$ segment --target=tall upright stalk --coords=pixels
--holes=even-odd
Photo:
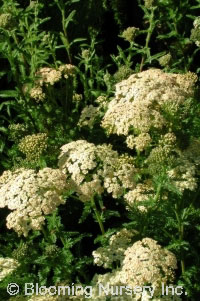
[[[151,11],[149,18],[149,27],[147,31],[146,41],[145,42],[144,52],[142,58],[140,66],[140,73],[142,70],[144,65],[145,59],[149,57],[150,56],[149,49],[149,45],[152,34],[155,27],[154,17],[154,13],[155,7],[153,7],[152,6]]]
[[[99,226],[101,230],[101,232],[104,236],[105,232],[104,225],[103,225],[100,215],[96,206],[94,198],[92,198],[91,201],[92,207],[95,213]]]

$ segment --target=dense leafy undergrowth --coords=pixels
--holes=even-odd
[[[144,0],[133,1],[125,0],[82,0],[24,1],[2,0],[0,8],[0,60],[1,64],[0,117],[0,228],[0,300],[21,301],[116,300],[198,300],[200,293],[200,205],[200,110],[199,79],[200,19],[198,15],[200,0]]]

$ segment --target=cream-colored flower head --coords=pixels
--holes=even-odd
[[[101,109],[101,108],[105,109],[107,107],[108,101],[107,97],[105,96],[100,96],[95,99],[95,103],[98,104],[99,108]]]
[[[126,143],[129,148],[132,149],[135,147],[136,150],[140,152],[144,151],[150,144],[152,140],[150,135],[147,133],[142,133],[135,137],[133,136],[135,135],[129,135],[126,139]]]
[[[8,128],[9,128],[9,136],[13,141],[18,142],[19,142],[19,140],[27,134],[27,127],[23,124],[15,123],[17,124],[10,124]]]
[[[11,258],[4,258],[0,257],[0,281],[2,281],[5,277],[11,273],[16,269],[20,266],[19,265],[18,261]]]
[[[39,78],[36,80],[36,84],[43,86],[44,84],[48,84],[53,85],[61,79],[62,75],[61,71],[48,67],[42,67],[44,68],[40,68],[39,71],[36,72],[36,76]]]
[[[83,126],[87,126],[92,129],[97,118],[98,118],[99,114],[99,107],[95,107],[92,105],[88,105],[90,106],[85,106],[81,113],[80,120],[79,118],[78,126],[83,127]]]
[[[0,178],[0,208],[8,207],[12,212],[7,217],[7,229],[13,229],[20,235],[27,236],[30,230],[40,230],[45,221],[45,215],[51,214],[59,205],[64,203],[63,193],[66,189],[66,176],[58,169],[45,168],[37,172],[30,169],[25,169],[21,168],[12,172],[6,170]]]
[[[42,102],[45,100],[45,93],[43,91],[41,86],[37,86],[33,87],[30,91],[30,97],[34,99],[34,101],[35,99],[37,103]]]
[[[97,266],[102,266],[105,268],[112,268],[112,266],[113,262],[118,264],[118,265],[123,261],[124,257],[124,253],[127,248],[132,245],[135,236],[139,233],[135,230],[128,230],[124,228],[118,232],[110,237],[109,244],[107,247],[101,247],[94,251],[93,252],[92,254],[94,258],[94,264],[99,265]]]
[[[128,248],[124,253],[125,257],[122,263],[121,281],[130,285],[135,286],[143,286],[147,283],[155,288],[155,296],[160,294],[161,284],[173,283],[175,276],[174,272],[177,267],[177,261],[175,255],[169,251],[163,248],[154,240],[150,238],[145,238],[140,241],[135,242],[132,246]]]
[[[84,201],[88,201],[96,194],[102,194],[105,189],[115,198],[121,196],[125,188],[133,188],[135,185],[134,177],[137,171],[132,163],[131,158],[126,155],[124,156],[119,156],[117,152],[113,150],[111,145],[95,145],[84,140],[77,140],[62,146],[58,164],[60,169],[67,175],[68,179],[69,187],[78,193],[80,200]]]
[[[147,210],[145,206],[141,205],[139,205],[139,202],[147,201],[148,200],[155,195],[151,180],[145,180],[144,183],[139,183],[134,189],[129,191],[128,193],[124,195],[124,198],[127,204],[131,207],[136,204],[137,205],[139,210],[142,211],[146,212]],[[127,210],[129,208],[128,206]]]
[[[195,191],[197,187],[197,178],[195,177],[196,173],[196,169],[194,163],[193,163],[183,156],[181,157],[176,159],[176,167],[170,169],[167,173],[173,185],[182,193],[186,190]]]
[[[199,16],[194,20],[193,24],[194,28],[191,31],[191,33],[190,40],[194,41],[197,47],[200,47],[200,18]]]
[[[187,98],[194,96],[194,86],[197,80],[197,76],[189,71],[187,74],[179,74],[165,73],[159,69],[149,69],[149,70],[134,74],[127,79],[116,84],[115,98],[109,103],[107,112],[105,114],[101,124],[108,134],[115,134],[129,136],[133,131],[136,133],[148,133],[151,129],[160,130],[167,126],[165,118],[162,113],[162,107],[165,105],[172,105],[176,104],[176,112]]]
[[[62,74],[64,77],[64,78],[68,79],[70,76],[74,76],[76,72],[76,69],[74,65],[70,64],[64,64],[66,65],[61,65],[59,68],[59,70]]]
[[[92,282],[93,284],[93,291],[96,297],[97,288],[99,284],[105,287],[118,286],[128,286],[133,289],[137,286],[142,287],[146,285],[153,287],[154,290],[153,299],[148,292],[137,293],[133,291],[131,296],[127,296],[127,294],[123,292],[119,299],[114,299],[118,296],[113,296],[111,290],[107,293],[111,300],[123,300],[146,301],[150,299],[160,301],[167,301],[172,300],[172,295],[163,296],[161,287],[162,283],[165,285],[172,284],[175,278],[175,269],[177,269],[177,261],[175,255],[169,251],[163,248],[154,240],[150,238],[146,238],[133,243],[129,246],[127,245],[125,250],[123,248],[123,259],[121,262],[121,267],[103,275],[95,275]],[[105,291],[102,290],[102,297],[106,298]],[[174,296],[176,301],[180,301],[179,296]],[[107,300],[105,299],[96,299],[99,300]],[[118,252],[118,248],[116,248],[116,252]],[[120,243],[118,247],[120,247]],[[97,262],[98,258],[96,258]]]

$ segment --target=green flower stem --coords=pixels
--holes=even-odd
[[[46,241],[50,242],[49,236],[50,237],[47,233],[47,232],[42,225],[41,230],[42,232]]]
[[[63,8],[61,12],[62,14],[62,25],[65,39],[66,45],[66,49],[68,56],[70,64],[72,64],[72,59],[70,51],[70,45],[67,32],[65,26],[65,11]]]
[[[20,60],[22,61],[19,61],[20,65],[19,63],[19,68],[22,74],[24,80],[26,77],[26,67],[28,70],[28,65],[24,55],[22,52],[20,55]],[[10,33],[12,34],[13,39],[16,44],[17,47],[20,47],[19,44],[18,38],[17,37],[15,33],[15,32]]]
[[[175,213],[178,224],[179,238],[180,241],[183,241],[184,237],[184,226],[182,222],[182,220],[179,214],[178,206],[179,205],[175,204]],[[181,269],[183,275],[185,272],[185,263],[182,252],[181,253]]]
[[[92,198],[91,201],[92,207],[94,211],[98,222],[102,233],[104,236],[105,232],[105,231],[101,218],[95,203],[94,198]]]
[[[140,66],[140,72],[142,71],[146,57],[149,57],[148,51],[149,49],[149,43],[155,26],[154,19],[154,12],[155,8],[153,8],[155,7],[151,8],[151,13],[149,19],[149,24],[148,33],[146,39],[144,50],[144,54],[143,54]]]

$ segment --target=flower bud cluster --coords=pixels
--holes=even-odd
[[[133,42],[135,38],[138,34],[139,32],[139,28],[133,27],[128,27],[127,29],[122,32],[122,38],[123,38],[127,41],[131,43],[132,42]]]
[[[24,124],[20,124],[18,123],[16,124],[10,124],[8,128],[9,130],[9,135],[10,139],[16,142],[18,142],[21,138],[25,136],[27,132],[27,129],[25,125]]]
[[[82,94],[78,94],[76,92],[73,96],[73,101],[78,102],[79,102],[83,99],[83,95]]]
[[[11,13],[4,13],[0,15],[0,27],[4,28],[5,29],[10,29],[12,27],[13,23],[13,17]]]
[[[197,178],[195,177],[196,173],[195,165],[186,158],[182,157],[181,157],[176,160],[176,164],[177,166],[172,169],[170,169],[167,173],[173,184],[182,194],[186,189],[194,192],[197,187]]]
[[[169,65],[171,61],[172,57],[170,53],[167,54],[159,58],[159,60],[158,60],[160,65],[163,67],[169,66]]]
[[[19,150],[24,154],[25,154],[27,159],[30,161],[38,160],[43,152],[47,149],[47,140],[48,138],[46,133],[37,133],[39,134],[28,135],[21,139],[19,144],[18,145]]]
[[[18,248],[13,251],[12,254],[13,258],[19,261],[25,257],[26,255],[27,257],[28,251],[29,248],[27,243],[22,243],[22,244],[18,246]]]

